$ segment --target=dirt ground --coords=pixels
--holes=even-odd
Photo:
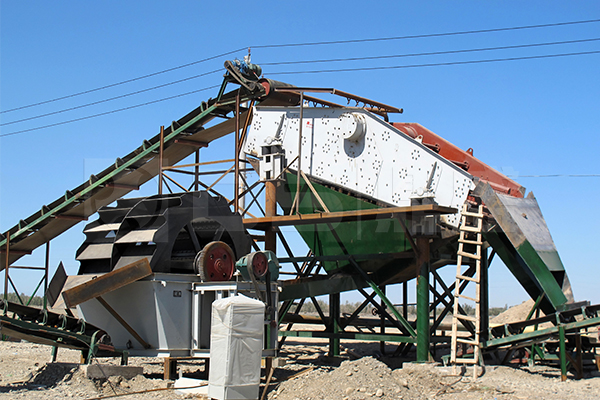
[[[550,366],[488,367],[483,375],[474,381],[470,373],[459,376],[450,376],[451,370],[431,364],[422,365],[410,363],[407,359],[389,356],[396,347],[389,344],[384,348],[386,355],[381,353],[379,343],[342,342],[346,350],[339,359],[326,356],[327,342],[315,339],[296,340],[288,339],[281,355],[288,363],[277,369],[268,389],[267,398],[280,400],[357,399],[516,399],[600,399],[600,373],[589,369],[584,380],[574,380],[572,374],[567,382],[560,382],[560,370]],[[59,363],[47,364],[51,357],[51,347],[23,342],[0,342],[0,399],[90,399],[128,393],[132,394],[118,398],[133,399],[169,399],[204,398],[198,395],[181,393],[171,389],[163,390],[174,382],[162,380],[162,360],[150,358],[130,358],[130,365],[144,366],[144,374],[130,379],[115,377],[94,380],[86,378],[84,371],[76,364],[80,357],[78,352],[61,349],[58,356]],[[186,378],[207,379],[202,361],[181,361],[178,366]],[[100,359],[93,362],[117,364],[118,359]]]
[[[488,366],[480,377],[474,380],[470,371],[458,377],[451,374],[452,370],[436,364],[416,364],[411,362],[415,357],[414,350],[403,358],[392,356],[397,345],[387,343],[382,350],[379,343],[351,341],[342,341],[342,356],[333,358],[327,356],[328,341],[320,339],[288,337],[279,357],[287,363],[276,369],[267,389],[266,398],[272,400],[313,400],[338,399],[342,400],[375,399],[458,399],[470,400],[489,399],[600,399],[600,373],[595,365],[588,365],[584,379],[576,381],[570,372],[567,382],[560,381],[560,371],[556,366],[538,365]],[[178,382],[163,380],[163,360],[158,358],[131,357],[128,365],[143,366],[143,374],[127,380],[116,376],[99,379],[88,379],[84,369],[80,364],[80,352],[60,348],[56,364],[51,362],[51,347],[25,342],[0,341],[0,399],[24,399],[39,400],[116,398],[133,399],[178,399],[207,398],[202,395],[178,392],[173,386],[182,385],[183,380]],[[185,360],[177,363],[182,377],[194,379],[193,384],[202,384],[208,377],[202,360]],[[490,322],[497,324],[524,319],[532,305],[526,302],[508,310]],[[118,365],[121,359],[94,359],[93,364]],[[298,330],[310,329],[310,326],[294,325]],[[263,371],[261,393],[266,382]]]

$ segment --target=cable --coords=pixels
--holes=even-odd
[[[550,174],[546,175],[508,175],[508,177],[515,178],[554,178],[558,177],[575,178],[596,178],[600,177],[600,174]]]
[[[269,75],[301,74],[339,72],[350,72],[376,70],[401,69],[406,68],[458,65],[509,61],[550,58],[595,54],[599,54],[600,50],[594,51],[545,55],[516,57],[497,59],[463,61],[439,63],[403,65],[397,66],[371,67],[354,68],[327,70],[297,71],[290,71],[273,73]],[[206,88],[140,104],[89,116],[29,129],[13,132],[6,134],[1,134],[0,137],[4,137],[41,129],[56,126],[118,112],[147,105],[180,97],[218,87],[221,85],[215,85]]]
[[[252,46],[252,48],[270,48],[293,47],[308,46],[337,44],[360,43],[368,42],[385,41],[411,39],[419,38],[438,37],[459,35],[483,33],[517,30],[550,27],[600,22],[600,19],[595,19],[591,20],[587,20],[556,23],[533,25],[502,28],[496,28],[479,30],[452,32],[403,36],[380,38],[345,40],[332,41],[312,42],[289,44],[277,44],[256,46]]]
[[[599,19],[585,20],[545,24],[489,29],[440,33],[391,37],[362,39],[331,41],[298,43],[288,44],[277,44],[250,46],[254,48],[270,48],[293,47],[322,45],[339,44],[359,43],[381,41],[401,40],[407,39],[450,36],[483,33],[518,30],[573,25],[600,22],[600,18]],[[1,114],[45,104],[78,96],[113,87],[136,81],[168,72],[194,65],[238,52],[246,48],[240,48],[207,58],[138,77],[69,95],[64,96],[7,110],[0,111]]]
[[[300,64],[321,63],[330,62],[353,61],[367,60],[384,59],[437,55],[452,54],[485,51],[535,47],[553,45],[580,43],[586,42],[599,41],[600,38],[592,38],[588,39],[584,39],[564,41],[529,44],[493,47],[485,48],[468,49],[418,53],[414,53],[395,55],[388,55],[376,56],[343,58],[331,59],[315,60],[293,61],[265,63],[261,63],[261,66],[270,66],[285,65]]]
[[[137,91],[98,101],[57,111],[26,118],[5,123],[1,123],[0,126],[4,126],[11,125],[17,123],[40,118],[48,116],[62,113],[90,106],[95,105],[114,100],[119,99],[146,92],[160,88],[191,80],[208,75],[216,73],[222,71],[219,69],[205,73],[182,79],[168,83]]]
[[[553,54],[549,55],[529,56],[507,58],[495,59],[479,60],[463,61],[440,63],[417,64],[394,66],[371,67],[351,68],[342,69],[324,70],[294,71],[278,72],[272,73],[269,75],[309,74],[314,73],[343,72],[350,72],[376,70],[399,69],[407,68],[428,67],[438,66],[459,65],[496,62],[522,60],[535,59],[551,58],[571,56],[596,54],[600,53],[600,50],[596,51],[592,51],[571,53]]]
[[[164,98],[135,105],[105,112],[84,117],[74,119],[57,123],[47,125],[23,130],[0,135],[0,137],[4,137],[18,134],[42,129],[66,124],[79,121],[119,112],[144,106],[172,99],[181,97],[215,88],[220,87],[220,85],[215,85],[208,87],[192,91],[177,95]]]
[[[273,66],[282,65],[303,64],[333,62],[386,59],[435,55],[464,53],[510,49],[535,47],[553,45],[570,44],[588,42],[599,41],[600,38],[584,39],[541,43],[517,45],[483,48],[455,50],[434,52],[418,53],[395,55],[387,55],[367,57],[359,57],[317,60],[292,61],[284,62],[260,63],[264,66],[266,65]],[[71,111],[131,96],[194,79],[222,71],[219,69],[205,73],[149,88],[94,102],[57,111],[0,124],[0,126],[5,126]]]
[[[176,70],[201,63],[232,54],[244,50],[245,47],[200,60],[181,65],[138,77],[107,85],[60,97],[36,103],[7,110],[0,111],[1,114],[28,108],[74,97],[94,92],[113,87],[136,81]]]

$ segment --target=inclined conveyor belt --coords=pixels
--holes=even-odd
[[[521,347],[545,341],[550,338],[558,337],[561,329],[565,334],[578,333],[583,329],[594,327],[600,325],[600,304],[597,305],[585,306],[571,310],[553,313],[539,318],[497,326],[490,329],[489,335],[489,339],[482,344],[486,350],[492,350],[503,347]],[[528,330],[527,327],[534,327],[547,322],[554,324],[552,327]]]
[[[123,352],[114,349],[109,337],[105,331],[80,319],[68,315],[56,313],[34,307],[19,304],[0,299],[0,334],[40,344],[80,350],[87,355],[88,363],[91,356],[123,356]]]
[[[88,181],[71,190],[67,190],[65,195],[44,206],[37,212],[22,220],[8,231],[10,236],[9,265],[72,227],[81,221],[85,220],[101,208],[115,201],[158,175],[159,171],[159,159],[160,133],[149,140],[144,140],[143,145],[122,158],[118,158],[115,163],[96,175],[92,175]],[[164,129],[164,143],[163,166],[172,166],[192,154],[200,147],[206,147],[209,143],[235,131],[235,117],[205,129],[203,126],[218,116],[222,117],[234,109],[237,90],[221,96],[220,101],[210,100],[208,104],[204,103],[180,119]],[[7,235],[4,231],[0,236],[0,271],[6,267],[6,249]],[[243,102],[257,98],[261,93],[260,92],[243,95],[239,101]],[[239,121],[246,121],[247,110],[243,109]]]

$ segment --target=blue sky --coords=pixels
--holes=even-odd
[[[331,45],[261,48],[265,45],[392,37],[490,29],[600,19],[600,3],[593,1],[564,2],[552,1],[485,1],[377,2],[375,7],[363,2],[243,2],[211,3],[196,1],[96,1],[35,1],[21,2],[1,0],[0,5],[0,110],[7,110],[126,80],[246,47],[252,47],[253,62],[260,64],[290,61],[409,54],[600,38],[600,22],[488,33]],[[333,73],[277,74],[283,72],[429,64],[598,51],[600,42],[584,43],[443,55],[301,65],[263,65],[265,76],[302,86],[333,87],[403,108],[405,114],[392,116],[393,121],[417,122],[464,148],[472,147],[478,158],[509,175],[535,193],[573,285],[576,299],[600,303],[596,274],[595,247],[596,224],[591,207],[600,194],[598,177],[525,177],[532,175],[600,174],[597,152],[600,144],[599,75],[600,54],[500,62]],[[0,138],[0,230],[5,230],[80,183],[157,133],[160,125],[168,125],[216,93],[216,89],[88,120]],[[41,115],[221,69],[225,60],[245,55],[241,52],[125,85],[0,115],[0,124]],[[0,135],[126,107],[220,84],[222,71],[126,98],[34,120],[0,126]],[[500,263],[493,263],[490,287],[492,305],[517,304],[527,296]],[[81,224],[53,242],[51,266],[62,260],[71,274],[78,270],[73,255],[83,240]],[[218,158],[231,147],[225,139],[203,154],[203,159]],[[42,263],[40,254],[36,254],[22,263]],[[139,192],[143,195],[155,193],[154,183]],[[24,278],[23,291],[35,284]]]

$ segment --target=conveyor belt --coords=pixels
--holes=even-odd
[[[596,326],[600,326],[600,305],[592,305],[566,311],[553,313],[540,318],[498,326],[490,329],[490,339],[483,343],[484,349],[491,350],[502,347],[521,346],[526,346],[534,343],[538,343],[559,335],[559,330],[563,330],[566,333],[576,333],[583,329]],[[544,323],[545,322],[552,322],[556,326],[527,332],[525,328]]]
[[[71,190],[67,190],[65,194],[48,205],[44,205],[39,211],[21,221],[9,230],[10,240],[9,265],[67,230],[96,212],[101,208],[115,201],[154,177],[158,175],[159,165],[158,151],[160,146],[160,134],[149,140],[145,140],[141,146],[122,158],[118,158],[115,163],[97,175],[92,175],[88,181]],[[218,116],[223,116],[231,111],[236,99],[237,89],[222,96],[220,101],[210,100],[164,129],[164,147],[163,166],[171,166],[190,155],[200,147],[205,147],[212,141],[233,132],[235,128],[235,119],[231,118],[204,130],[204,125]],[[6,267],[6,233],[0,235],[0,271]],[[244,102],[258,97],[264,91],[259,84],[255,92],[241,95],[240,101]],[[247,109],[240,116],[241,121],[245,121]]]
[[[123,356],[123,352],[115,350],[106,332],[82,320],[67,315],[54,313],[49,311],[0,300],[0,334],[34,343],[80,350],[85,353],[89,362],[91,356]]]

